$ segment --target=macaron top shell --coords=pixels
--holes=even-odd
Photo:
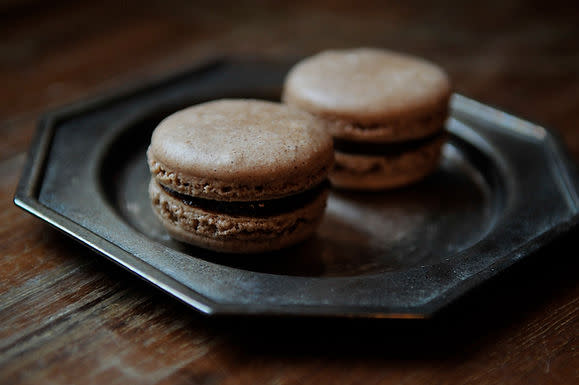
[[[407,55],[371,48],[325,51],[303,60],[293,67],[286,77],[283,99],[288,103],[325,117],[336,118],[367,125],[387,124],[391,120],[403,119],[408,116],[425,115],[445,105],[451,92],[451,88],[448,76],[437,66],[424,60]]]
[[[303,111],[276,103],[254,100],[228,100],[224,99],[197,105],[177,112],[164,119],[154,131],[148,153],[149,163],[154,176],[167,187],[188,194],[226,200],[251,200],[258,192],[262,200],[306,189],[324,180],[333,162],[332,138],[323,130],[318,119]]]

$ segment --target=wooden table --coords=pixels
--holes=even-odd
[[[457,91],[551,127],[560,134],[576,161],[579,157],[579,14],[576,2],[519,2],[491,1],[482,6],[460,1],[435,2],[415,1],[401,5],[384,5],[380,2],[292,2],[287,4],[252,2],[245,4],[210,2],[197,6],[185,1],[99,1],[92,2],[13,0],[0,2],[0,310],[0,384],[128,384],[449,384],[453,383],[570,384],[579,381],[577,351],[579,295],[576,231],[525,260],[430,321],[256,318],[206,318],[156,290],[12,205],[12,197],[37,118],[43,111],[123,85],[183,68],[201,59],[221,53],[274,56],[306,55],[328,47],[380,46],[424,56],[444,66],[452,76]]]

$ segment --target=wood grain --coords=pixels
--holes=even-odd
[[[367,320],[204,317],[135,278],[14,206],[11,200],[38,117],[45,110],[121,86],[128,82],[142,82],[217,54],[281,56],[306,55],[328,47],[380,46],[424,56],[447,68],[458,91],[550,127],[562,137],[574,158],[579,161],[579,12],[575,2],[492,1],[476,6],[457,1],[436,2],[414,1],[394,5],[381,2],[297,1],[288,4],[254,1],[241,4],[217,1],[201,4],[184,1],[103,1],[93,2],[14,0],[0,2],[0,243],[0,383],[5,384],[409,384],[569,384],[579,382],[577,347],[579,308],[577,229],[498,277],[429,322]]]

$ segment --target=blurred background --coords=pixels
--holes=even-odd
[[[364,46],[381,47],[417,55],[437,63],[450,72],[456,91],[551,128],[560,135],[575,159],[579,162],[579,2],[575,1],[377,1],[273,1],[97,0],[0,0],[0,384],[80,383],[108,383],[219,384],[430,383],[570,384],[577,375],[577,333],[579,321],[576,244],[578,229],[474,293],[433,322],[425,324],[315,319],[208,319],[140,281],[17,208],[11,201],[39,115],[47,110],[187,68],[214,56],[297,58],[325,49]]]
[[[296,57],[311,54],[323,49],[362,46],[383,47],[422,56],[441,65],[450,73],[457,91],[558,130],[567,140],[575,156],[579,159],[579,130],[575,128],[579,118],[579,7],[577,1],[518,1],[490,0],[480,4],[466,1],[409,1],[399,2],[377,1],[260,1],[112,0],[86,1],[0,0],[0,129],[5,139],[0,144],[0,156],[6,158],[25,149],[31,136],[37,116],[45,110],[152,76],[186,68],[205,58],[221,54]]]

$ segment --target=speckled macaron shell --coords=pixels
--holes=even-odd
[[[446,118],[451,88],[448,76],[438,66],[416,57],[379,49],[359,48],[360,49],[326,51],[305,59],[294,66],[286,77],[282,99],[288,104],[293,105],[325,118],[328,128],[335,137],[360,141],[402,141],[426,136],[440,130]]]
[[[320,183],[326,178],[333,161],[332,139],[323,128],[318,119],[306,112],[282,104],[255,100],[219,100],[194,106],[177,112],[163,120],[155,130],[147,153],[149,167],[154,178],[161,184],[175,191],[188,195],[224,201],[249,201],[257,199],[273,199],[306,190]]]
[[[326,204],[329,189],[327,188],[312,201],[296,210],[273,216],[263,217],[234,216],[205,210],[184,204],[178,199],[170,195],[160,187],[153,177],[149,186],[149,193],[154,211],[172,238],[215,251],[231,253],[253,253],[277,250],[299,242],[310,236],[320,223]]]

